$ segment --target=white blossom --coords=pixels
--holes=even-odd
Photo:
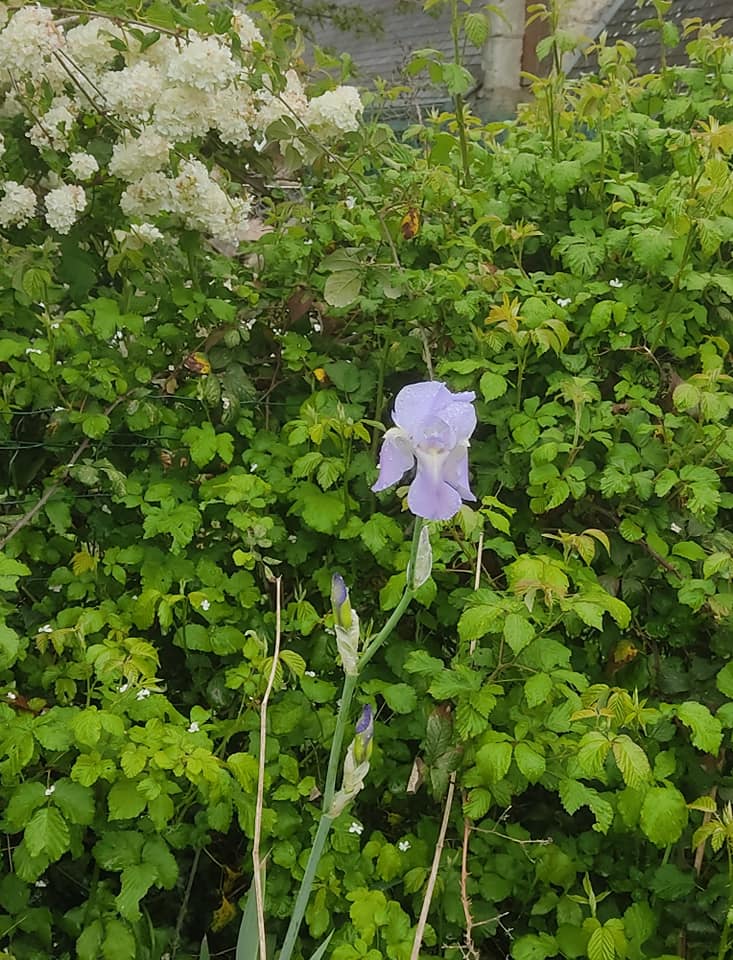
[[[98,162],[94,156],[85,152],[75,152],[70,155],[69,170],[76,177],[81,180],[89,180],[99,169]]]
[[[121,684],[117,691],[120,693],[124,693],[128,690],[129,686],[129,682],[124,682],[126,683]]]
[[[149,173],[156,173],[168,163],[170,144],[164,137],[150,129],[145,129],[136,137],[126,132],[113,147],[112,157],[109,162],[109,173],[131,183],[140,179]]]
[[[251,129],[257,118],[256,105],[252,91],[245,83],[236,83],[214,93],[211,99],[210,116],[212,127],[217,130],[222,141],[229,144],[238,145],[249,143],[251,139]]]
[[[609,286],[617,289],[623,287],[623,282],[617,278],[615,278],[609,281]]]
[[[361,835],[364,829],[363,825],[353,820],[347,831],[352,834]]]
[[[169,60],[167,68],[167,77],[169,81],[204,91],[212,91],[224,87],[235,78],[240,69],[234,61],[230,52],[216,36],[200,37],[190,30],[187,43],[181,47],[178,53]]]
[[[46,788],[44,792],[45,796],[50,796],[54,793],[56,788],[55,785],[52,784]]]
[[[49,634],[53,632],[53,629],[50,624],[46,624],[40,628],[39,627],[38,633]],[[41,353],[40,349],[37,353]]]
[[[6,71],[17,80],[21,76],[41,73],[45,62],[65,41],[62,32],[55,22],[52,11],[39,5],[30,4],[19,9],[12,17],[0,34],[0,72],[4,77]]]
[[[131,225],[131,234],[139,239],[145,244],[151,244],[164,238],[163,232],[153,225],[149,223]]]
[[[357,131],[359,124],[359,118],[363,110],[363,105],[359,94],[356,88],[351,86],[341,86],[334,90],[326,92],[311,100],[305,114],[304,121],[307,126],[311,126],[323,132],[330,133],[337,131],[346,132]]]
[[[122,39],[123,31],[110,20],[101,18],[93,18],[85,23],[76,25],[67,31],[65,36],[66,46],[65,50],[70,60],[87,74],[96,75],[106,68],[119,53],[109,44],[112,39]]]
[[[86,207],[86,195],[84,189],[77,185],[63,185],[47,193],[45,198],[46,210],[45,218],[48,225],[59,233],[64,235],[68,233],[78,218],[78,214]]]
[[[286,87],[278,96],[267,90],[260,94],[261,104],[258,114],[257,123],[258,128],[263,130],[275,120],[285,115],[294,118],[302,118],[306,114],[308,103],[300,78],[295,70],[291,69],[286,72]]]
[[[200,605],[201,609],[205,612],[209,610],[211,605],[209,600],[207,599],[203,599]]]
[[[250,50],[253,43],[263,43],[263,38],[261,33],[252,20],[244,11],[236,11],[232,17],[231,24],[232,29],[236,32],[239,37],[241,44],[243,50]]]
[[[407,852],[411,848],[411,844],[409,840],[405,839],[399,841],[397,845],[399,852]]]
[[[138,120],[147,118],[161,97],[164,87],[164,77],[158,68],[145,61],[141,61],[118,71],[111,71],[104,74],[98,84],[99,90],[103,97],[105,108],[112,111],[119,117],[126,120]]]
[[[65,96],[59,96],[54,99],[48,111],[38,118],[37,122],[27,131],[27,136],[31,143],[38,148],[45,148],[50,147],[57,151],[66,149],[75,121],[74,106],[71,100]]]
[[[136,701],[141,701],[151,696],[151,692],[148,688],[144,687],[137,692],[136,697]]]
[[[564,308],[571,304],[573,298],[556,298],[556,302],[560,307]]]
[[[155,130],[161,135],[175,142],[185,141],[206,135],[211,126],[211,98],[207,92],[191,88],[171,87],[164,90],[155,106],[152,123]]]
[[[191,733],[195,733],[199,732],[200,728],[198,722],[192,721],[188,728],[187,727],[187,732]]]

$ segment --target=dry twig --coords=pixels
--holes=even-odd
[[[456,775],[454,771],[451,775],[441,824],[430,873],[416,930],[410,960],[418,960],[420,950],[435,886],[453,801],[455,786]]]
[[[254,882],[257,916],[260,960],[266,960],[266,937],[264,907],[263,865],[260,853],[260,844],[262,825],[262,815],[264,800],[264,789],[267,731],[267,707],[274,684],[278,665],[281,639],[281,577],[275,579],[276,591],[276,619],[275,642],[271,668],[266,689],[261,703],[259,741],[259,761],[252,855],[254,874]]]

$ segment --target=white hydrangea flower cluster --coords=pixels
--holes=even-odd
[[[36,195],[31,189],[21,185],[14,181],[10,180],[3,183],[4,195],[0,202],[0,227],[17,226],[25,226],[35,216],[37,204]]]
[[[92,155],[82,151],[71,153],[69,159],[69,171],[78,179],[84,181],[91,179],[99,170],[99,166],[96,158]]]
[[[86,206],[86,195],[82,186],[65,184],[50,191],[45,198],[46,210],[45,219],[49,226],[61,234],[66,235],[77,220],[79,214]]]
[[[196,152],[212,135],[221,145],[262,150],[268,145],[267,128],[276,119],[291,117],[296,129],[309,124],[321,139],[334,139],[357,128],[363,105],[354,87],[341,87],[310,100],[295,69],[285,72],[285,87],[265,75],[263,88],[251,85],[264,37],[249,16],[237,6],[232,13],[230,35],[182,34],[158,36],[152,27],[129,30],[118,20],[100,16],[55,19],[52,9],[29,3],[0,18],[0,119],[25,115],[27,140],[40,151],[62,153],[70,184],[53,175],[31,187],[18,184],[19,171],[13,170],[4,178],[0,159],[0,227],[25,225],[36,215],[39,199],[44,199],[46,223],[59,233],[67,234],[88,204],[82,182],[108,185],[120,180],[120,206],[139,240],[147,243],[158,239],[157,217],[205,233],[214,244],[236,250],[249,234],[252,200],[246,187],[205,162]],[[111,155],[94,147],[93,140],[113,129]],[[290,140],[297,150],[305,139],[300,129]],[[5,145],[0,133],[0,158]]]
[[[360,96],[356,88],[352,86],[342,86],[335,90],[328,91],[310,101],[305,117],[306,125],[312,127],[321,134],[334,134],[338,132],[352,132],[358,129],[360,116],[363,109]]]

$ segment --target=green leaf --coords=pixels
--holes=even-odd
[[[588,960],[615,960],[616,954],[614,938],[612,931],[608,927],[605,926],[597,928],[592,934],[588,942],[587,950]]]
[[[642,830],[649,840],[659,847],[663,847],[675,842],[680,838],[688,820],[688,810],[684,797],[674,786],[652,787],[646,794],[641,809],[640,822]]]
[[[101,919],[95,919],[86,926],[76,941],[77,960],[98,960],[100,953],[103,935],[103,928]]]
[[[306,524],[318,532],[325,533],[333,533],[345,512],[343,495],[339,493],[325,492],[312,484],[303,484],[298,493],[301,509],[301,515]]]
[[[464,815],[473,820],[479,820],[483,818],[491,807],[493,801],[491,793],[488,789],[477,787],[471,790],[463,806]]]
[[[513,752],[511,743],[499,739],[484,744],[476,753],[476,765],[483,778],[491,785],[496,784],[506,776],[510,766]],[[495,734],[496,738],[501,735]]]
[[[481,377],[479,386],[484,399],[488,403],[499,398],[505,394],[508,388],[508,382],[506,378],[494,372],[486,372]]]
[[[400,683],[383,687],[380,691],[390,709],[399,714],[408,714],[415,710],[417,703],[417,695],[414,689],[406,683]]]
[[[110,918],[105,921],[105,938],[102,945],[102,960],[136,960],[138,955],[135,936],[127,924],[115,918]]]
[[[545,673],[536,673],[529,678],[524,685],[524,691],[528,706],[531,708],[535,707],[547,700],[552,690],[553,684],[551,677]]]
[[[254,887],[252,886],[247,893],[236,945],[235,960],[259,960],[259,941],[257,915]]]
[[[20,577],[32,573],[25,564],[6,556],[0,552],[0,590],[5,591],[13,591],[16,587],[17,581]]]
[[[92,439],[97,439],[103,436],[110,428],[110,419],[106,415],[99,413],[93,413],[84,415],[82,422],[82,430],[85,435]]]
[[[535,631],[532,625],[526,618],[516,614],[508,614],[504,622],[504,638],[514,654],[517,654],[533,640],[535,635]]]
[[[622,734],[615,737],[612,744],[613,755],[620,770],[627,786],[634,788],[638,788],[651,779],[651,771],[648,759],[643,749],[626,735]]]
[[[362,274],[360,270],[341,270],[328,275],[324,287],[324,298],[329,305],[338,308],[346,307],[355,301],[360,293],[362,281]]]
[[[546,960],[557,955],[557,943],[555,938],[545,933],[539,934],[529,934],[521,937],[513,942],[511,955],[514,960]]]
[[[147,800],[138,792],[137,781],[122,779],[114,783],[108,795],[109,816],[111,820],[131,819],[140,815],[145,807]]]
[[[18,833],[25,827],[34,811],[45,802],[45,790],[41,782],[26,782],[17,785],[12,791],[3,815],[3,829],[9,833]]]
[[[213,425],[206,420],[200,427],[192,426],[182,433],[181,439],[189,448],[193,461],[197,466],[202,467],[211,462],[217,454],[218,447],[217,442],[217,435]]]
[[[711,714],[709,709],[703,704],[695,701],[686,701],[677,707],[676,712],[680,720],[690,728],[692,743],[700,750],[716,755],[720,747],[722,736],[722,729],[720,721]]]
[[[37,811],[25,828],[24,837],[25,843],[31,856],[36,857],[44,854],[52,861],[58,860],[70,847],[70,835],[68,826],[61,814],[55,807],[47,806]]]
[[[123,918],[130,921],[135,921],[141,918],[139,904],[157,878],[157,870],[153,864],[143,862],[124,868],[121,875],[121,889],[115,900],[118,910]]]
[[[729,661],[718,673],[716,679],[716,685],[719,691],[733,701],[733,661]]]
[[[96,808],[94,793],[90,788],[65,778],[55,782],[54,788],[53,801],[60,809],[66,818],[72,823],[87,826],[93,822]]]
[[[544,775],[546,766],[545,759],[543,755],[535,745],[523,741],[516,744],[514,748],[514,758],[520,771],[527,779],[531,783],[536,783]]]

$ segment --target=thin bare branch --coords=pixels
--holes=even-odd
[[[454,771],[451,775],[440,829],[436,844],[432,865],[415,934],[410,960],[418,960],[436,882],[449,821],[455,789],[456,775]]]

